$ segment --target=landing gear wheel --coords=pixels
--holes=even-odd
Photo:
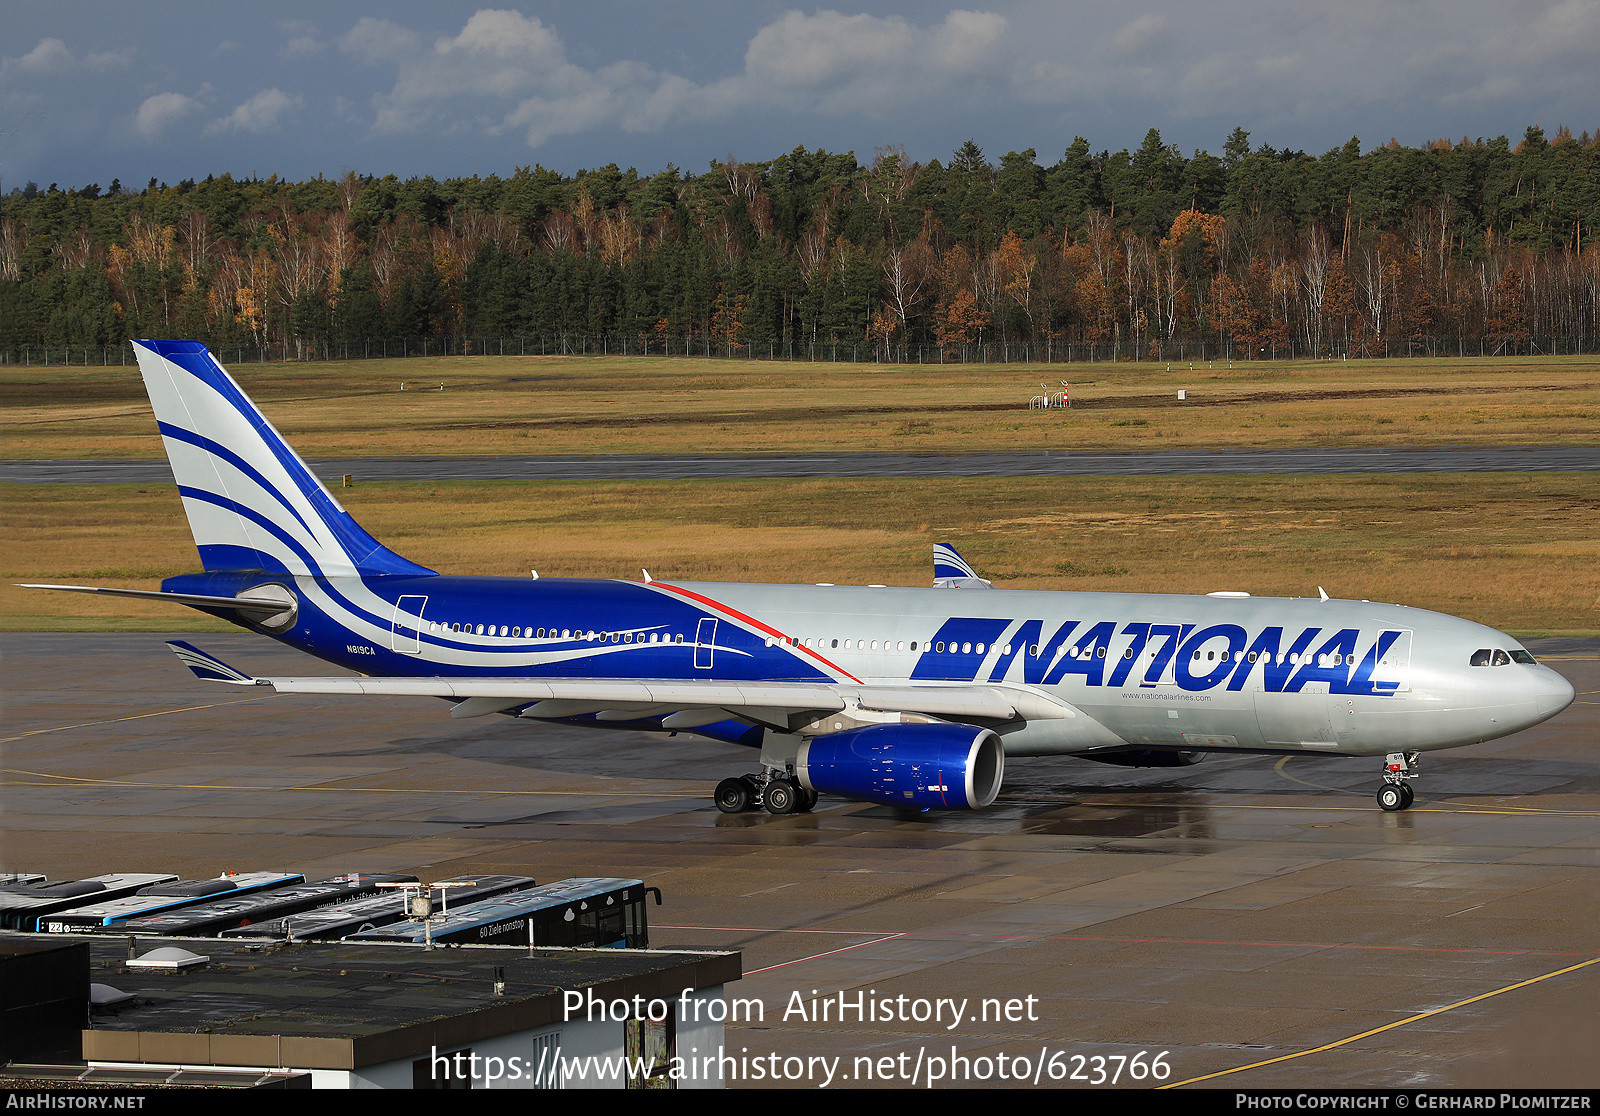
[[[714,798],[719,811],[730,814],[742,813],[748,809],[752,798],[749,785],[741,778],[727,778],[718,783],[714,794]]]
[[[1404,793],[1404,802],[1401,808],[1406,809],[1410,808],[1414,801],[1414,791],[1409,783],[1401,784],[1401,788]]]
[[[1409,788],[1401,784],[1386,783],[1377,793],[1376,798],[1381,809],[1387,812],[1392,812],[1406,809],[1411,803],[1413,797]]]
[[[767,784],[764,794],[764,802],[766,810],[773,815],[785,815],[795,812],[799,806],[801,791],[797,786],[783,779],[774,779]]]
[[[818,802],[819,796],[817,792],[801,788],[800,792],[801,800],[797,808],[796,812],[807,813],[811,811]]]

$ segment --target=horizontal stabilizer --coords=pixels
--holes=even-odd
[[[100,594],[158,601],[202,608],[218,608],[273,615],[294,611],[297,606],[291,601],[246,597],[233,597],[100,587],[44,584],[20,584],[16,587]]]
[[[259,681],[184,641],[166,641],[184,664],[201,680],[218,681],[239,685],[256,685]]]

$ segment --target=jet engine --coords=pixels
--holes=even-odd
[[[1005,754],[999,737],[993,730],[951,723],[890,724],[863,727],[814,737],[799,746],[795,774],[807,790],[914,809],[942,808],[973,809],[987,806],[995,800],[1003,779]]]

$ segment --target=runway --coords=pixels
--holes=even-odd
[[[953,453],[839,453],[703,456],[601,455],[589,456],[377,457],[309,460],[314,473],[336,486],[344,474],[365,481],[638,479],[642,480],[830,478],[1100,476],[1125,475],[1563,471],[1600,469],[1600,446],[1400,447],[1227,450],[1195,449],[1131,453],[1069,450]],[[0,461],[0,483],[172,483],[172,474],[165,460],[62,459]]]
[[[742,949],[746,975],[728,994],[762,1001],[765,1019],[728,1027],[729,1053],[873,1060],[885,1073],[845,1084],[924,1085],[931,1058],[1017,1058],[1083,1075],[1053,1084],[1092,1088],[1095,1074],[1164,1056],[1165,1083],[1204,1087],[1595,1087],[1600,941],[1595,912],[1600,893],[1600,640],[1530,641],[1529,647],[1575,682],[1579,701],[1550,723],[1501,741],[1424,756],[1416,807],[1398,815],[1375,808],[1376,760],[1215,756],[1190,769],[1131,770],[1072,760],[1014,760],[1000,802],[982,813],[912,815],[827,797],[810,816],[719,815],[707,797],[715,779],[753,767],[748,751],[695,738],[555,729],[490,718],[453,722],[441,701],[288,697],[197,681],[151,634],[6,634],[4,868],[69,877],[120,869],[203,875],[281,867],[317,878],[345,871],[409,870],[431,879],[467,872],[636,876],[663,890],[665,906],[650,909],[654,946]],[[838,992],[877,999],[995,1001],[991,1020],[839,1019]],[[258,636],[190,637],[249,672],[309,673],[311,661]],[[834,1011],[818,1022],[809,1005],[832,997]],[[1149,1087],[1126,1072],[1117,1086]]]

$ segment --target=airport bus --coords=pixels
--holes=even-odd
[[[351,874],[316,882],[280,887],[252,895],[226,898],[129,920],[116,927],[122,933],[180,937],[213,937],[237,928],[243,928],[378,893],[380,883],[417,882],[417,877],[403,874]]]
[[[219,937],[263,937],[300,940],[337,940],[393,923],[406,917],[409,901],[416,889],[386,888],[377,894],[225,931]],[[521,888],[530,888],[536,885],[534,878],[508,875],[473,874],[456,877],[439,883],[466,885],[442,888],[444,909],[489,898]]]
[[[661,901],[660,891],[635,879],[607,878],[574,878],[460,906],[428,926],[411,919],[349,936],[348,940],[448,944],[522,944],[539,946],[648,948],[648,929],[645,908],[646,894],[653,893],[658,906]]]
[[[48,933],[75,933],[105,929],[118,929],[128,920],[201,903],[220,895],[238,896],[305,882],[304,875],[297,873],[259,872],[231,874],[213,879],[158,884],[121,899],[82,904],[38,920]]]
[[[0,929],[36,932],[42,931],[42,922],[54,913],[81,907],[90,902],[104,903],[130,896],[143,888],[177,881],[177,875],[168,873],[111,873],[82,880],[52,883],[47,880],[25,885],[7,885],[0,893]]]

